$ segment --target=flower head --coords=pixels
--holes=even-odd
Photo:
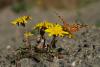
[[[24,35],[26,38],[31,36],[34,35],[30,32],[25,32]]]
[[[53,25],[53,23],[46,21],[42,22],[41,22],[36,25],[35,28],[41,29],[42,27],[47,28],[54,26]]]
[[[21,17],[20,17],[16,19],[11,22],[13,25],[17,25],[20,26],[18,25],[26,26],[24,25],[29,22],[26,22],[31,19],[31,17],[29,16],[23,16]]]
[[[67,32],[63,31],[63,29],[61,25],[57,24],[53,25],[55,26],[50,27],[44,31],[49,33],[49,36],[54,36],[52,35],[59,36],[64,36],[65,34],[69,34],[69,32]]]

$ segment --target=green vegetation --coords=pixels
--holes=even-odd
[[[12,10],[16,13],[23,12],[21,11],[26,11],[27,10],[26,6],[27,7],[25,3],[23,2],[21,3],[17,3],[13,5],[12,6]]]
[[[100,1],[98,0],[79,0],[78,5],[79,8],[86,6],[94,2]]]
[[[97,20],[95,24],[97,26],[95,27],[100,27],[100,20]]]

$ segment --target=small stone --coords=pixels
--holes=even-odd
[[[10,49],[12,47],[9,45],[5,48]]]
[[[74,62],[73,61],[71,65],[73,66],[71,67],[74,67],[76,66],[76,61],[75,61]]]

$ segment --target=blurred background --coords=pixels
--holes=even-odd
[[[43,19],[43,20],[47,19],[53,21],[51,20],[56,21],[58,20],[56,20],[57,18],[57,17],[55,13],[55,10],[58,14],[59,12],[59,15],[64,16],[65,20],[69,21],[70,22],[77,20],[83,22],[94,23],[94,22],[98,24],[100,17],[99,19],[100,15],[100,8],[98,7],[100,7],[99,3],[100,5],[100,0],[0,0],[0,16],[1,20],[0,18],[1,22],[0,23],[2,23],[7,20],[8,17],[10,19],[8,20],[15,18],[17,17],[15,16],[29,15],[33,16],[35,19],[34,21],[38,19]],[[56,17],[53,17],[54,16]]]
[[[99,28],[100,26],[100,0],[0,0],[0,45],[3,45],[0,48],[3,49],[8,45],[12,45],[16,46],[12,43],[17,41],[14,38],[16,34],[16,28],[10,24],[11,21],[16,18],[20,16],[27,15],[32,16],[33,18],[33,19],[29,25],[28,26],[28,27],[32,26],[31,23],[33,24],[37,22],[44,21],[42,20],[47,20],[53,22],[59,22],[59,19],[55,13],[55,10],[60,15],[64,17],[64,18],[68,23],[73,22],[85,23],[89,24],[93,24],[97,27]]]

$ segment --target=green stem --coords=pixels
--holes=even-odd
[[[52,40],[51,43],[51,48],[56,48],[56,44],[57,40],[56,41],[56,36],[54,35]]]
[[[39,31],[40,35],[41,36],[39,42],[38,40],[38,44],[41,43],[41,40],[44,40],[44,42],[40,45],[43,45],[43,48],[45,48],[45,41],[46,40],[44,35],[45,33],[44,29],[45,30],[44,26],[43,29],[42,27]]]

